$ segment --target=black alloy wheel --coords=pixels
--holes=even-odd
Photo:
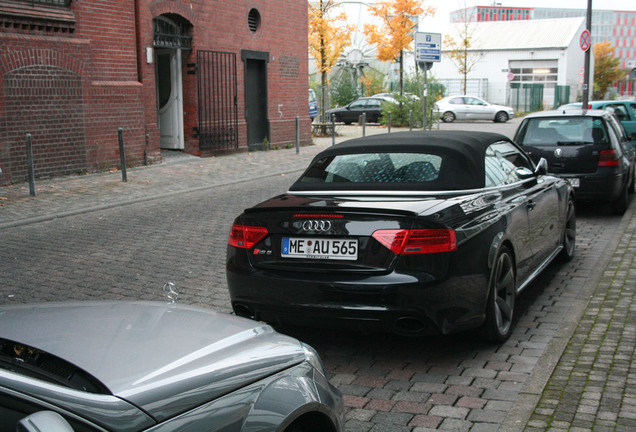
[[[504,245],[500,250],[494,264],[490,282],[489,296],[486,309],[486,319],[482,328],[482,334],[486,341],[490,343],[502,343],[508,339],[512,331],[516,293],[515,271],[513,258],[508,248]]]

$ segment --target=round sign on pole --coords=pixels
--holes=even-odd
[[[591,38],[590,31],[586,29],[581,33],[580,40],[580,46],[583,51],[588,51],[591,45]]]

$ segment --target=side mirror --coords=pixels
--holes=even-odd
[[[546,175],[548,171],[548,164],[546,159],[542,157],[538,162],[536,166],[536,168],[534,174],[538,176],[541,175]]]
[[[533,171],[526,167],[519,167],[515,169],[515,173],[518,178],[522,180],[523,180],[534,177],[536,175]]]
[[[66,420],[62,416],[55,412],[51,411],[40,411],[21,419],[18,423],[16,430],[18,432],[74,432],[72,428]]]

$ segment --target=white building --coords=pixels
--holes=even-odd
[[[571,18],[536,20],[479,22],[468,24],[468,32],[471,36],[469,54],[474,60],[474,65],[468,75],[466,93],[481,96],[492,103],[511,105],[518,111],[528,111],[528,97],[536,99],[541,92],[541,105],[545,108],[575,100],[582,92],[585,53],[580,47],[580,37],[585,28],[585,18]],[[446,86],[446,96],[461,93],[463,76],[459,74],[457,65],[448,56],[448,48],[442,44],[442,61],[434,64],[429,74]],[[449,24],[448,35],[459,41],[465,24]],[[593,82],[593,64],[590,73],[590,82]]]

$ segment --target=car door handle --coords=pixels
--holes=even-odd
[[[535,208],[536,204],[536,202],[532,200],[531,200],[526,203],[528,209],[533,210]]]

